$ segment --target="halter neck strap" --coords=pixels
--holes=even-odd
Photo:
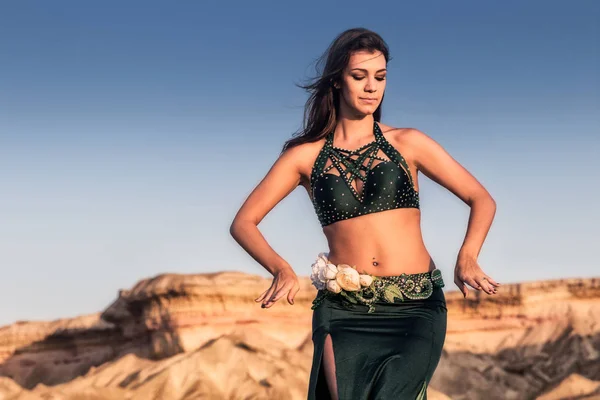
[[[381,138],[382,140],[383,135],[378,125],[377,121],[373,121],[373,133],[374,139],[370,142],[364,145],[359,147],[359,149],[361,149],[375,142],[380,142]],[[328,146],[333,148],[333,141],[334,131],[331,131],[326,137],[326,143]],[[356,151],[357,149],[353,150]],[[347,149],[342,149],[345,150]],[[351,150],[346,150],[349,151]]]

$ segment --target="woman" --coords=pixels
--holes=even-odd
[[[420,130],[409,128],[395,128],[381,123],[381,107],[386,85],[386,67],[389,56],[388,47],[379,34],[360,28],[345,31],[336,38],[322,58],[326,62],[322,74],[305,87],[311,94],[305,109],[305,130],[285,143],[282,153],[239,210],[230,228],[231,235],[258,262],[274,276],[271,286],[255,300],[267,309],[284,296],[291,305],[299,289],[299,281],[291,266],[276,253],[263,238],[257,226],[269,211],[300,184],[307,190],[328,242],[329,252],[318,254],[311,277],[319,292],[313,303],[313,332],[314,352],[307,399],[425,399],[427,387],[440,358],[446,332],[446,311],[441,275],[424,245],[420,228],[418,171],[445,187],[470,206],[471,212],[465,239],[459,253],[454,272],[454,282],[467,298],[468,286],[492,296],[500,285],[483,272],[476,261],[495,214],[495,202],[483,186],[439,145]]]

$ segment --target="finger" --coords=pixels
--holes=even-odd
[[[491,294],[493,294],[497,293],[497,291],[496,286],[495,286],[490,282],[490,278],[486,276],[485,275],[482,279],[484,283],[487,287],[490,292],[491,290]]]
[[[495,286],[496,287],[500,286],[500,284],[498,283],[490,277],[488,276],[486,276],[487,279],[489,283]]]
[[[287,298],[289,303],[292,305],[294,304],[294,298],[300,289],[300,287],[297,283],[290,291]]]
[[[269,289],[269,288],[266,290],[257,298],[254,300],[257,302],[261,301],[265,296]]]
[[[486,280],[486,282],[488,282],[489,288],[492,292],[493,294],[497,293],[497,290],[496,286],[495,286],[489,282],[489,280]]]
[[[277,290],[279,291],[273,292],[273,293],[265,302],[266,307],[270,306],[279,299],[279,294],[281,289]]]
[[[474,279],[478,284],[481,289],[486,293],[489,294],[493,294],[493,290],[491,285],[486,281],[485,277],[480,277],[482,278],[476,278]]]
[[[259,302],[265,299],[267,296],[270,290],[272,290],[274,286],[274,282],[273,281],[267,290],[260,295],[255,301]]]
[[[479,284],[471,277],[466,277],[463,281],[472,287],[476,290],[481,290],[481,288]]]
[[[476,282],[478,282],[477,283],[481,289],[482,290],[488,294],[492,294],[492,290],[491,286],[484,276],[480,277],[476,277],[472,279]]]
[[[279,297],[275,298],[273,298],[266,302],[265,304],[265,308],[269,308],[269,307],[273,306],[274,303],[279,300]]]
[[[268,303],[273,303],[280,299],[285,293],[286,292],[290,290],[291,288],[289,283],[286,283],[274,292],[267,302]]]
[[[455,278],[454,281],[455,284],[463,294],[464,298],[466,298],[468,294],[468,289],[464,283],[457,278]]]
[[[263,298],[262,302],[263,304],[262,306],[264,307],[268,301],[268,300],[272,295],[275,289],[276,291],[276,286],[274,283],[269,289]]]
[[[273,303],[279,299],[280,295],[279,295],[284,286],[278,288],[276,286],[272,293],[268,296],[267,295],[267,300],[264,301],[264,306],[266,307],[270,307]]]

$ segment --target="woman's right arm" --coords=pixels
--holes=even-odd
[[[267,242],[259,230],[258,225],[262,220],[274,207],[301,183],[301,169],[300,165],[302,149],[297,146],[283,152],[275,162],[262,180],[249,195],[237,213],[230,227],[230,233],[239,245],[255,260],[271,273],[274,277],[271,287],[254,301],[263,301],[263,308],[270,307],[273,303],[286,294],[289,303],[293,305],[293,299],[300,287],[297,277],[292,268]]]

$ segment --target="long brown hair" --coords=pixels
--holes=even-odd
[[[371,52],[380,51],[386,59],[386,64],[389,60],[389,50],[385,41],[376,33],[364,28],[351,28],[338,35],[321,56],[317,59],[316,66],[317,76],[309,80],[307,84],[295,84],[300,88],[305,89],[310,95],[304,107],[304,118],[303,129],[294,133],[292,138],[286,141],[283,147],[282,152],[300,144],[317,141],[324,137],[335,128],[339,111],[340,94],[338,90],[334,88],[334,84],[340,82],[343,71],[347,65],[353,52],[364,50]],[[379,122],[381,117],[381,108],[384,97],[374,113],[374,119]]]

